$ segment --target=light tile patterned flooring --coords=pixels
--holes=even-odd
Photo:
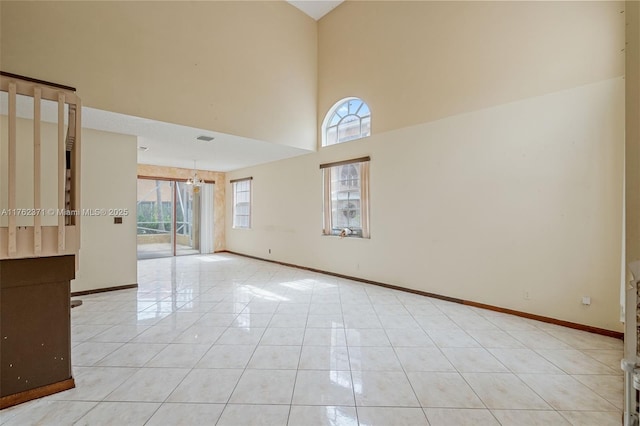
[[[259,425],[519,425],[620,425],[622,405],[621,341],[530,320],[227,254],[139,261],[139,290],[126,290],[81,297],[85,304],[72,310],[72,362],[77,388],[0,412],[2,425]]]

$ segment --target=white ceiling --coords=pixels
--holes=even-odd
[[[308,153],[309,151],[282,145],[206,130],[151,120],[83,107],[83,127],[106,131],[129,134],[138,136],[138,147],[148,147],[146,151],[138,149],[138,163],[177,167],[194,168],[194,159],[198,169],[226,172]],[[206,142],[195,139],[202,135],[215,137],[214,141]]]
[[[194,159],[198,169],[225,172],[306,154],[307,150],[206,130],[200,129],[83,107],[82,112],[82,127],[92,129],[129,135],[138,136],[138,147],[148,147],[146,151],[138,150],[138,163],[173,167],[194,168]],[[19,118],[33,118],[33,105],[32,98],[17,96],[17,114]],[[42,121],[57,123],[57,104],[49,101],[42,101]],[[7,92],[0,92],[0,114],[7,115],[8,101]],[[204,142],[196,139],[199,135],[214,136],[214,141]]]
[[[289,3],[302,11],[317,21],[332,10],[343,2],[343,0],[301,0],[293,1],[287,1]]]

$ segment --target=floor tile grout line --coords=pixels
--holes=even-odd
[[[467,385],[474,393],[483,404],[487,410],[489,410],[494,418],[500,423],[491,410],[473,387],[468,381],[462,372],[460,372],[456,366],[452,364]],[[542,401],[543,401],[552,408],[551,404],[543,398],[536,392],[532,389],[514,372],[513,375],[535,394],[540,397]],[[472,339],[476,340],[477,343],[504,367],[509,371],[512,371],[506,366],[498,359],[486,348],[479,342],[470,335]],[[443,355],[446,357],[446,354]]]
[[[557,368],[565,374],[563,375],[569,375],[571,374],[555,362],[554,361],[550,359],[542,353],[540,353],[540,350],[549,350],[547,349],[531,349],[539,356],[540,356],[549,362]]]
[[[256,344],[252,353],[247,362],[245,366],[242,370],[243,370],[230,393],[224,408],[219,418],[216,423],[217,424],[220,420],[230,402],[232,397],[238,386],[238,385],[244,376],[248,368],[248,365],[255,354],[260,341],[262,338],[266,330],[264,327],[260,340]]]
[[[167,396],[166,397],[160,404],[156,410],[154,412],[149,418],[147,421],[148,422],[153,416],[162,406],[170,397],[175,391],[184,381],[194,369],[195,365],[197,365],[208,351],[208,350],[207,350],[194,365],[193,367],[189,369],[189,371]],[[155,357],[155,356],[151,358],[145,364],[145,365],[152,361]],[[166,349],[173,341],[169,343],[167,343],[167,345],[162,350]],[[203,317],[205,313],[202,313],[199,317],[200,320]],[[209,350],[211,349],[215,343],[215,342],[210,345]],[[186,331],[191,325],[184,330]],[[215,340],[217,341],[220,337],[220,336]],[[149,366],[148,366],[147,368],[154,368]],[[165,367],[157,367],[160,368],[167,368]],[[157,356],[161,351],[156,355]],[[144,366],[142,368],[146,368],[144,367]],[[182,334],[181,332],[180,335]]]
[[[287,420],[286,424],[288,425],[290,423],[291,413],[293,405],[293,401],[295,394],[296,387],[298,375],[300,370],[300,364],[302,355],[302,351],[304,347],[304,341],[306,336],[308,320],[310,313],[310,307],[309,307],[306,314],[304,331],[300,347],[300,351],[298,357],[298,362],[296,368],[296,373],[295,373],[293,385],[291,397],[291,401],[289,405],[289,410],[287,416]]]
[[[355,389],[355,384],[352,365],[351,360],[351,350],[350,350],[346,328],[347,325],[344,317],[344,313],[342,300],[342,296],[339,291],[338,298],[339,296],[341,314],[342,322],[343,327],[345,336],[345,342],[347,350],[347,356],[349,364],[349,373],[351,384],[351,388],[354,404],[356,416],[356,424],[360,425],[360,415],[358,411],[358,402]],[[365,293],[370,303],[370,299],[365,289]]]
[[[428,424],[430,423],[422,405],[422,403],[415,389],[413,384],[410,379],[405,367],[402,363],[396,349],[396,347],[391,341],[387,332],[386,328],[383,328],[385,334],[391,345],[391,347],[401,368],[405,378],[411,389],[413,393],[413,395],[417,402]],[[406,306],[403,303],[402,306]]]
[[[380,297],[380,293],[376,292],[372,293],[365,290],[365,294],[366,294],[369,301],[368,305],[373,306],[373,312],[380,323],[381,323],[379,328],[383,330],[386,336],[389,341],[390,345],[393,349],[396,357],[398,358],[397,354],[397,350],[399,346],[393,344],[389,338],[390,328],[386,327],[381,320],[381,316],[387,313],[390,315],[397,315],[399,311],[395,307],[391,307],[387,308],[385,304],[373,303],[372,302],[380,300],[374,300],[368,297],[371,296],[375,296],[376,298]],[[440,314],[451,320],[458,328],[463,330],[466,333],[474,340],[480,342],[472,335],[471,335],[467,329],[463,327],[461,327],[458,321],[456,321],[457,316],[456,313],[449,309],[443,309],[444,304],[436,303],[431,304],[440,312]],[[578,340],[579,335],[574,342],[573,340],[570,345],[570,348],[577,351],[583,355],[585,355],[592,359],[598,363],[608,368],[611,368],[604,362],[592,357],[590,353],[583,352],[583,346],[582,342]],[[499,324],[499,322],[492,317],[490,318],[483,316],[481,316],[496,326],[499,331],[503,333],[507,333],[507,335],[512,336],[511,332],[516,332],[522,330],[514,329],[510,326],[505,327],[503,324]],[[301,359],[302,350],[304,347],[304,338],[306,337],[307,333],[310,310],[307,313],[307,321],[305,324],[303,336],[303,343],[300,350],[300,356],[298,359],[298,367],[296,370],[296,379],[294,382],[294,387],[297,380],[297,375],[300,369],[299,370]],[[536,330],[532,330],[530,331],[545,332],[541,336],[547,335],[553,338],[558,338],[547,330],[536,326],[538,324],[531,323],[532,327],[537,327]],[[340,297],[341,315],[344,324],[345,317],[344,302],[342,296],[342,292],[340,290],[338,294]],[[349,351],[350,345],[347,344],[346,347],[349,358],[349,369],[352,379],[352,389],[353,387],[353,370],[351,367],[351,359]],[[229,289],[233,288],[234,290],[238,288],[237,284],[231,284],[231,279],[229,282],[224,284],[225,288]],[[93,336],[83,340],[81,343],[95,342],[94,341],[90,340],[109,329],[109,328]],[[433,341],[433,348],[435,346],[445,359],[449,359],[444,354],[441,347]],[[256,275],[261,275],[260,268],[252,268],[252,276],[255,278]],[[415,312],[420,312],[417,310],[411,310],[407,309],[409,315],[415,320]],[[422,325],[418,323],[418,327],[424,332],[429,339],[431,339],[429,334]],[[242,268],[238,266],[234,266],[233,268],[228,268],[224,270],[233,272]],[[566,376],[574,376],[561,369],[559,375]],[[222,334],[213,342],[209,346],[209,350],[214,347],[216,343],[219,339]],[[225,327],[223,327],[225,331],[233,327],[233,321]],[[97,343],[121,343],[120,347],[130,342],[123,343],[121,342],[96,342]],[[199,318],[201,318],[205,313],[212,312],[211,310],[201,311],[196,311],[202,314]],[[537,353],[536,349],[528,346],[529,345],[524,345],[524,347]],[[507,371],[514,375],[519,376],[514,371],[507,367]],[[270,322],[266,326],[260,338],[261,341],[266,329],[272,323]],[[480,348],[488,351],[489,347],[484,345],[480,344]],[[252,356],[254,356],[256,348],[260,345],[260,340],[255,346],[253,351]],[[186,302],[175,312],[180,312],[185,305],[190,303]],[[607,345],[598,343],[598,345],[594,345],[594,348],[600,347],[604,347]],[[267,288],[266,284],[262,283],[257,284],[261,288]],[[341,282],[337,281],[337,287],[339,290],[342,289]],[[406,369],[402,363],[400,363],[406,376],[407,372]],[[556,365],[545,357],[541,355],[539,355],[553,365]],[[575,381],[581,384],[586,388],[590,388],[583,384],[573,377],[572,377]],[[224,299],[229,296],[233,292],[225,293]],[[208,310],[213,306],[219,305],[222,301],[217,301],[216,305],[209,306]],[[275,312],[271,313],[270,321],[272,321],[275,314]],[[165,347],[171,344],[181,344],[173,341],[171,343],[167,343]],[[243,374],[247,371],[248,361],[243,371]],[[330,298],[326,300],[322,300],[322,303],[329,303]],[[111,325],[111,329],[115,327],[119,324],[106,324]],[[291,412],[291,406],[294,404],[289,404],[289,415]],[[246,277],[243,282],[244,284],[250,279]],[[463,375],[455,366],[454,368],[459,373],[457,374]],[[604,397],[597,395],[605,401],[609,401]],[[270,271],[270,275],[272,278],[275,272]],[[551,411],[557,412],[561,410],[553,409],[553,406]],[[211,291],[216,290],[212,287],[206,291]],[[195,368],[194,364],[189,371],[193,371]],[[356,288],[362,289],[365,287],[360,285]],[[110,320],[105,315],[105,322]],[[496,358],[494,354],[489,351],[490,355]],[[401,303],[406,309],[408,306],[403,303]],[[240,315],[235,312],[235,316],[236,318]],[[230,404],[228,400],[227,403],[223,405],[226,406]],[[249,302],[245,302],[245,309]],[[152,327],[158,324],[153,324],[148,327]],[[189,325],[191,326],[185,328],[184,330],[186,330],[194,324]],[[144,368],[156,368],[154,367],[141,367]],[[118,312],[115,308],[112,312]],[[170,296],[166,296],[165,299],[172,297]],[[613,409],[615,407],[614,404],[611,404]],[[498,360],[501,365],[503,361]],[[388,292],[392,294],[395,294],[395,292]],[[101,300],[101,302],[105,302],[107,300]],[[495,320],[495,324],[490,320]],[[118,385],[116,389],[120,387],[122,385]],[[215,281],[220,283],[224,281]],[[236,387],[239,381],[239,379],[236,383]],[[494,410],[488,410],[493,413]],[[349,301],[353,301],[353,299],[349,299]],[[423,411],[424,413],[424,407],[422,407]],[[474,309],[473,312],[477,313]],[[523,380],[519,377],[520,381]],[[198,297],[196,294],[196,300]],[[517,338],[516,341],[520,341]],[[354,404],[357,405],[354,400]],[[342,329],[345,330],[344,326]],[[200,356],[200,361],[202,358]],[[613,377],[617,376],[611,375]],[[118,349],[116,348],[114,351]],[[345,337],[346,340],[346,334]]]
[[[78,423],[83,418],[85,417],[98,406],[101,402],[96,402],[92,407],[75,421],[74,424]]]

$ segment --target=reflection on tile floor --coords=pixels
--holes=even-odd
[[[227,254],[210,255],[139,261],[139,288],[81,297],[85,304],[72,310],[72,361],[77,388],[0,412],[0,422],[4,425],[258,425],[517,425],[619,425],[622,407],[621,341],[512,316]]]

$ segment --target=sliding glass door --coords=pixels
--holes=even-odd
[[[137,224],[137,247],[138,259],[143,259],[181,255],[198,254],[201,246],[200,217],[201,205],[200,188],[194,188],[185,182],[168,180],[162,180],[138,178]]]
[[[165,180],[138,179],[137,222],[137,247],[138,259],[142,259],[171,256],[173,255],[174,237],[173,227],[174,219],[173,197],[174,189],[174,182]]]
[[[200,213],[199,202],[199,191],[194,191],[192,186],[188,185],[184,182],[176,182],[175,200],[176,222],[176,234],[175,255],[181,255],[196,254],[200,252],[199,211]]]

